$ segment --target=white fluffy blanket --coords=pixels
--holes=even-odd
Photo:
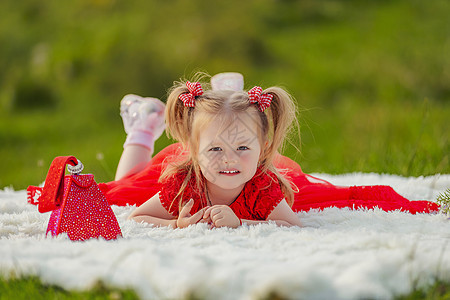
[[[288,298],[323,299],[391,298],[396,295],[410,292],[415,287],[427,286],[437,279],[450,281],[450,220],[442,214],[411,214],[399,212],[386,212],[379,210],[353,210],[332,208],[298,214],[305,227],[285,228],[269,224],[254,226],[243,226],[237,229],[208,229],[204,223],[184,229],[155,228],[149,225],[125,220],[134,207],[113,207],[125,237],[115,241],[91,240],[84,242],[72,242],[64,236],[52,239],[44,236],[50,213],[40,214],[35,206],[27,204],[25,192],[6,188],[0,192],[0,276],[37,275],[46,283],[56,284],[68,289],[88,289],[98,281],[117,287],[132,287],[143,299],[158,298],[184,298],[190,295],[212,299],[258,299],[272,292]],[[313,174],[338,185],[361,185],[384,184],[391,185],[396,191],[410,199],[424,199],[434,201],[439,193],[450,187],[450,175],[410,178],[386,175],[356,173],[337,176]]]

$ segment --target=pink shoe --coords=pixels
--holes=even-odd
[[[244,87],[244,79],[242,74],[234,72],[227,72],[223,73],[220,73],[215,75],[211,78],[211,82],[212,90],[225,90],[242,91]]]
[[[131,144],[141,145],[150,149],[153,150],[154,143],[162,134],[165,128],[164,117],[165,104],[158,99],[149,97],[144,98],[137,95],[129,94],[122,99],[120,105],[120,112],[124,125],[125,132],[127,133],[127,138],[124,147]]]

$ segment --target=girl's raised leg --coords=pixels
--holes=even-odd
[[[164,120],[164,114],[165,104],[158,99],[154,98],[145,98],[131,94],[126,96],[121,100],[120,113],[124,124],[124,128],[127,135],[122,154],[116,171],[115,180],[119,180],[131,172],[136,173],[143,169],[150,160],[154,149],[154,142],[160,137],[163,132],[165,127]]]

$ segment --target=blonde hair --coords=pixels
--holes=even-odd
[[[205,93],[196,97],[195,107],[187,107],[179,99],[180,95],[189,92],[185,81],[175,82],[175,84],[169,91],[165,112],[166,128],[167,135],[180,142],[187,151],[186,157],[177,163],[169,164],[160,176],[160,181],[166,179],[179,172],[185,172],[186,176],[176,197],[180,199],[179,204],[182,205],[184,191],[192,177],[196,177],[197,189],[206,191],[205,179],[201,172],[198,158],[200,133],[214,120],[219,116],[228,124],[236,119],[238,114],[244,112],[249,113],[258,124],[258,137],[262,149],[259,162],[259,166],[263,172],[272,171],[276,176],[288,203],[292,206],[294,199],[293,185],[276,169],[273,162],[278,152],[282,147],[285,139],[294,124],[298,127],[296,116],[296,108],[292,98],[284,89],[277,87],[266,88],[263,92],[274,95],[269,108],[262,112],[257,108],[257,104],[250,103],[248,93],[244,91],[228,91],[222,90],[214,91],[209,89],[209,84],[201,83]]]

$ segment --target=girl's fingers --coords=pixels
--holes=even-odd
[[[203,217],[204,210],[203,212],[203,210],[199,210],[199,211],[195,213],[191,218],[190,216],[191,223],[198,223]]]
[[[212,219],[216,217],[220,214],[221,215],[223,215],[223,210],[221,208],[217,207],[213,209],[212,208],[210,215],[210,216]]]
[[[216,224],[217,220],[225,218],[225,216],[226,210],[225,210],[220,206],[215,206],[207,208],[203,215],[203,219],[206,220],[208,219],[209,220],[215,224]]]
[[[218,220],[224,218],[224,214],[220,211],[219,211],[214,214],[213,212],[211,215],[211,219],[215,224],[217,221]]]
[[[206,217],[204,215],[202,221],[206,223],[208,223],[212,222],[212,221],[210,217]]]
[[[188,217],[190,215],[190,211],[194,203],[193,199],[192,198],[184,205],[179,214],[182,217]]]
[[[219,217],[221,218],[217,218],[214,222],[215,227],[219,227],[226,226],[225,218],[223,217]]]
[[[212,209],[214,208],[212,207],[207,207],[207,208],[204,213],[203,216],[204,219],[206,219],[210,218],[210,214]]]

